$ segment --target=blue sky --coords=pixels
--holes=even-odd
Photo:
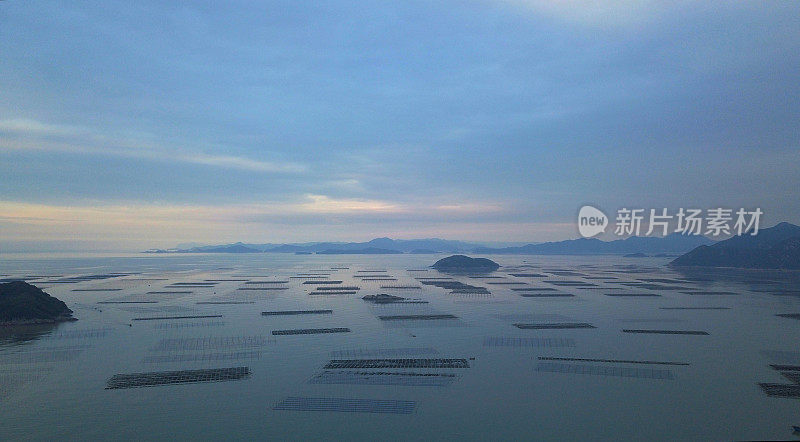
[[[630,2],[507,0],[367,2],[207,2],[25,1],[0,1],[0,250],[92,249],[123,250],[172,246],[180,242],[363,240],[377,236],[424,237],[495,241],[540,241],[576,237],[575,215],[581,204],[592,203],[611,212],[621,207],[762,207],[765,224],[800,220],[800,136],[800,6],[795,2]]]

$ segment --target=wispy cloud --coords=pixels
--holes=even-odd
[[[377,200],[339,199],[321,195],[306,195],[295,202],[218,205],[181,205],[148,203],[106,204],[90,202],[80,205],[37,204],[13,201],[0,201],[0,249],[30,241],[41,243],[67,241],[74,247],[101,248],[105,250],[139,250],[151,247],[170,248],[181,242],[196,241],[207,243],[222,243],[238,241],[257,242],[349,241],[366,240],[386,235],[399,238],[442,237],[455,239],[513,241],[531,240],[560,238],[571,233],[575,226],[523,221],[504,220],[502,216],[506,208],[489,204],[465,202],[457,206],[422,203],[414,204]]]
[[[422,203],[404,203],[382,200],[335,198],[323,195],[307,194],[295,201],[218,205],[182,205],[145,203],[105,204],[92,202],[81,205],[40,204],[14,201],[0,201],[0,241],[29,237],[84,238],[88,240],[98,236],[150,238],[162,245],[165,240],[194,240],[213,241],[261,239],[275,241],[285,241],[297,238],[328,240],[327,233],[319,233],[318,224],[350,226],[357,224],[371,224],[370,229],[378,232],[390,223],[412,218],[419,222],[439,223],[460,220],[475,220],[478,216],[504,211],[500,206],[466,202],[458,206]]]
[[[154,136],[139,139],[124,135],[103,133],[84,127],[69,125],[52,124],[30,119],[16,119],[0,120],[0,150],[35,151],[54,151],[81,154],[109,155],[158,161],[199,164],[214,167],[269,173],[302,173],[308,169],[301,163],[268,161],[241,156],[197,151],[174,145],[161,145],[153,142]]]

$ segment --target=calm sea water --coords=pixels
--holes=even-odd
[[[796,274],[752,271],[677,272],[668,268],[666,258],[490,256],[504,267],[490,275],[445,275],[428,268],[440,255],[339,256],[261,254],[100,257],[4,257],[0,262],[1,277],[24,277],[70,305],[79,321],[51,326],[0,330],[0,440],[107,439],[340,439],[645,440],[791,439],[791,425],[800,425],[800,400],[766,395],[759,383],[797,385],[769,364],[800,365],[800,320],[775,315],[800,312],[800,286]],[[237,380],[106,390],[114,375],[247,366],[250,376]],[[468,368],[394,367],[324,368],[331,360],[396,359],[464,359]],[[444,281],[443,277],[489,290],[490,294],[453,294],[450,290],[421,282]],[[375,306],[360,299],[364,294],[389,293],[425,302]],[[521,329],[513,324],[589,323],[593,328]],[[348,333],[272,335],[275,330],[350,328]],[[332,309],[332,314],[261,316],[263,311]],[[311,295],[318,287],[359,287],[357,294]],[[451,319],[383,319],[379,316],[435,315],[454,315]],[[630,329],[707,332],[703,334],[626,333]],[[68,278],[114,272],[132,274],[85,281]],[[148,320],[134,318],[222,315],[222,317]],[[526,293],[574,295],[554,297],[523,297]],[[303,284],[315,280],[343,281],[339,284]]]

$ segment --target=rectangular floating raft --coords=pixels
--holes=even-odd
[[[459,376],[451,373],[430,373],[370,371],[325,371],[312,377],[308,382],[310,384],[331,384],[354,385],[387,385],[410,386],[422,386],[443,387],[448,386],[454,382]]]
[[[159,341],[151,350],[156,351],[201,351],[221,349],[248,348],[260,347],[275,342],[275,339],[256,335],[258,336],[218,336],[196,337],[172,338],[166,338]]]
[[[511,288],[511,290],[516,291],[528,291],[547,292],[553,292],[557,291],[557,289],[549,287],[522,287],[518,288]]]
[[[402,356],[409,355],[432,354],[436,354],[440,353],[436,349],[429,347],[407,347],[403,348],[366,348],[354,349],[338,350],[330,352],[330,356],[336,358],[360,357],[371,356]]]
[[[292,335],[315,334],[342,333],[348,332],[352,331],[348,328],[338,327],[340,328],[328,328],[306,329],[282,330],[273,330],[272,333],[274,335]]]
[[[98,301],[97,304],[151,304],[158,303],[158,301]]]
[[[74,289],[71,291],[76,292],[101,292],[116,291],[120,291],[124,289],[120,288],[107,288],[103,289],[99,288],[94,288],[96,289]]]
[[[683,291],[682,293],[695,296],[730,296],[739,295],[739,293],[723,291]]]
[[[160,320],[188,319],[207,318],[221,318],[223,315],[191,315],[187,316],[173,316],[151,317],[146,317],[134,318],[131,320],[137,321]]]
[[[709,333],[704,331],[684,330],[656,330],[634,329],[623,329],[622,332],[627,333],[650,334],[691,335],[709,335]]]
[[[411,414],[414,410],[417,402],[411,401],[364,399],[336,398],[303,397],[288,397],[274,406],[273,410],[307,411],[352,412],[391,414]]]
[[[266,287],[241,287],[237,288],[237,290],[244,291],[267,291],[282,290],[286,290],[290,287],[278,286],[270,286]]]
[[[433,314],[429,315],[381,315],[377,317],[381,320],[387,321],[396,320],[431,320],[454,319],[458,319],[458,317],[454,315],[450,314]]]
[[[800,313],[787,313],[785,314],[776,314],[775,316],[792,319],[796,319],[800,320]]]
[[[192,291],[148,291],[150,292],[146,292],[146,294],[190,294],[195,293]]]
[[[788,398],[800,398],[800,385],[796,384],[788,384],[766,383],[759,383],[759,385],[768,396]]]
[[[352,295],[358,293],[355,291],[336,291],[332,290],[330,291],[314,291],[307,293],[311,296],[326,295]]]
[[[372,369],[397,368],[469,368],[469,362],[465,359],[444,359],[439,358],[435,359],[345,359],[341,360],[335,359],[326,364],[324,369]]]
[[[800,366],[796,365],[771,364],[770,366],[775,370],[780,371],[800,371]]]
[[[591,324],[587,323],[515,323],[514,326],[520,329],[574,329],[597,328]]]
[[[313,314],[332,314],[332,310],[326,309],[321,309],[317,310],[299,310],[277,311],[265,311],[261,313],[264,316],[275,316],[290,315]]]
[[[225,381],[243,379],[250,376],[250,369],[247,367],[233,367],[229,368],[171,371],[123,374],[118,374],[111,377],[107,382],[105,389],[121,389],[176,384]]]
[[[569,364],[550,362],[544,362],[537,365],[536,371],[543,372],[605,376],[654,379],[670,380],[674,379],[672,372],[665,369],[609,366],[578,364]]]
[[[550,338],[528,337],[485,337],[483,341],[483,347],[541,347],[545,348],[558,347],[575,347],[575,343],[574,339],[566,338]]]
[[[190,354],[178,354],[158,355],[148,356],[143,359],[142,363],[148,363],[159,364],[164,363],[187,362],[225,361],[230,361],[246,359],[258,359],[262,356],[260,351],[242,351],[230,353],[212,353]]]
[[[690,366],[690,363],[680,362],[652,361],[648,360],[629,360],[607,359],[581,358],[557,357],[538,357],[539,360],[560,361],[590,362],[618,363],[631,364],[660,365]]]
[[[317,291],[355,291],[360,290],[360,287],[356,286],[324,286],[322,287],[318,287],[314,289]]]

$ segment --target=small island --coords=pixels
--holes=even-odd
[[[44,324],[77,320],[72,317],[72,312],[63,301],[51,296],[35,286],[22,281],[15,281],[7,283],[0,284],[0,325],[7,326],[34,324]]]
[[[445,272],[491,272],[497,270],[500,266],[495,262],[486,258],[473,258],[463,255],[452,255],[452,256],[438,260],[432,267],[437,270]]]

